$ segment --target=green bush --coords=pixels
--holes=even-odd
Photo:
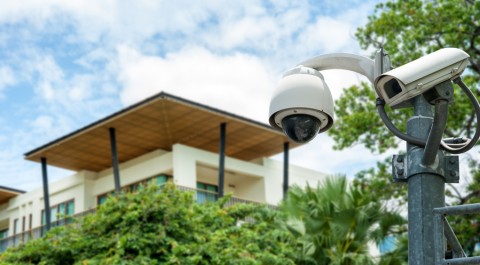
[[[227,207],[228,196],[216,202],[201,204],[197,203],[192,193],[178,191],[174,185],[169,184],[162,188],[153,185],[134,193],[124,193],[117,196],[111,196],[104,204],[99,207],[97,212],[79,219],[69,226],[53,228],[45,237],[31,241],[16,248],[9,248],[0,258],[1,264],[80,264],[84,265],[103,264],[241,264],[295,264],[295,239],[287,231],[278,229],[279,213],[264,206],[248,204],[239,204]]]

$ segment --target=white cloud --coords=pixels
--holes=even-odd
[[[267,120],[268,103],[274,84],[273,78],[269,72],[257,58],[239,53],[221,56],[212,53],[202,48],[196,47],[187,48],[177,53],[169,54],[164,58],[160,57],[142,55],[137,51],[127,47],[119,47],[121,72],[119,77],[124,86],[121,97],[125,104],[130,104],[161,91],[167,92],[245,116],[259,120]]]
[[[353,40],[349,34],[354,26],[347,21],[343,21],[328,17],[319,17],[315,23],[316,24],[308,25],[307,27],[301,34],[299,41],[305,49],[314,51],[316,50],[320,50],[325,53],[330,53],[345,50],[346,48],[351,49]]]
[[[14,61],[10,70],[0,69],[0,95],[3,87],[23,82],[33,87],[36,106],[27,113],[24,123],[26,129],[12,130],[8,138],[16,142],[14,147],[2,148],[6,153],[0,154],[0,168],[9,168],[0,174],[18,177],[31,174],[31,166],[23,166],[22,154],[26,147],[34,147],[63,134],[110,113],[119,106],[118,97],[125,106],[162,90],[167,92],[263,122],[267,121],[269,99],[281,73],[299,62],[316,55],[331,52],[347,52],[358,53],[359,49],[353,37],[356,26],[363,22],[373,5],[369,3],[357,5],[333,15],[318,14],[312,11],[309,1],[218,1],[214,0],[196,1],[139,0],[134,3],[123,1],[43,0],[5,1],[0,9],[0,25],[13,25],[15,34],[2,32],[0,38],[8,43],[2,47],[11,48],[10,54],[17,54],[15,48],[19,42],[24,50],[32,49],[24,56],[11,56]],[[292,161],[308,167],[329,172],[348,167],[356,168],[376,160],[364,149],[359,148],[341,152],[331,151],[332,141],[324,136],[292,152]],[[356,74],[343,71],[325,71],[324,75],[334,97],[338,98],[342,88],[358,83],[362,78]],[[79,67],[81,72],[70,69],[71,63]],[[30,186],[30,177],[25,179],[24,185]],[[50,41],[58,43],[50,48]],[[335,5],[325,2],[326,7]]]
[[[322,76],[323,75],[328,86],[332,94],[333,99],[335,100],[339,99],[342,93],[343,93],[343,89],[347,88],[353,85],[360,85],[362,81],[370,84],[370,81],[364,76],[354,72],[345,70],[326,70],[322,72]],[[372,90],[374,89],[372,85]]]
[[[0,66],[0,93],[4,90],[9,86],[14,85],[17,81],[10,67],[6,66]],[[0,94],[0,98],[2,98],[2,94]]]
[[[42,131],[49,131],[52,129],[53,125],[53,119],[49,116],[39,116],[32,122],[32,126],[36,129]]]
[[[22,77],[34,84],[34,90],[37,96],[49,102],[53,101],[56,97],[55,93],[57,85],[63,82],[64,74],[62,69],[51,55],[42,55],[39,53],[33,53],[31,60],[25,63],[24,72],[22,73]]]

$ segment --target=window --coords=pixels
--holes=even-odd
[[[8,229],[2,229],[4,230],[0,230],[0,239],[3,239],[8,237]]]
[[[218,193],[218,187],[215,185],[208,184],[197,182],[197,201],[200,203],[208,202],[208,201],[212,202],[217,200]]]
[[[170,178],[169,176],[165,175],[160,175],[153,178],[155,184],[161,186],[165,185],[168,181]]]
[[[71,217],[74,213],[74,200],[70,200],[50,207],[50,213],[51,223],[54,226],[61,224],[64,224],[63,222],[66,221],[67,223],[71,221]],[[46,217],[45,212],[46,211],[42,210],[41,215],[42,216],[41,220],[41,224],[42,226],[46,224]],[[62,223],[59,222],[60,219]]]
[[[148,178],[144,180],[131,184],[122,188],[123,193],[124,192],[135,192],[151,183],[155,184],[156,185],[162,186],[169,181],[172,177],[168,175],[164,174],[162,174],[154,177]],[[97,205],[99,205],[104,204],[108,197],[109,196],[114,194],[113,190],[112,192],[106,193],[98,196],[97,199]]]
[[[102,194],[104,195],[99,195],[97,198],[97,205],[101,205],[102,204],[106,202],[104,201],[106,201],[109,194]]]

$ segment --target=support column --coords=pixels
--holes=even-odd
[[[42,177],[43,184],[44,202],[45,221],[46,221],[45,227],[46,231],[49,231],[51,227],[51,212],[50,208],[48,183],[47,166],[47,161],[45,157],[41,157]]]
[[[218,172],[219,170],[218,181],[218,197],[220,198],[224,196],[224,177],[225,159],[225,155],[226,135],[226,123],[221,123],[220,126],[220,140],[219,161],[219,167]]]
[[[284,199],[286,198],[289,186],[289,142],[285,142],[284,145],[284,155],[283,174],[283,195]]]
[[[120,193],[121,191],[120,176],[119,170],[118,153],[117,155],[116,137],[115,128],[109,128],[110,136],[111,147],[112,157],[112,166],[114,178],[115,190],[116,193]]]
[[[408,176],[408,247],[409,265],[435,265],[434,237],[434,221],[433,208],[445,207],[445,180],[443,176],[423,170],[423,173]],[[432,106],[421,95],[413,99],[414,111],[414,117],[410,118],[407,123],[407,133],[418,138],[427,139],[433,120],[433,113]],[[412,171],[417,167],[422,167],[421,163],[423,155],[424,149],[415,145],[407,144],[407,172]],[[436,159],[443,162],[444,156],[443,151],[438,151]],[[439,167],[442,163],[437,163],[431,168],[434,170],[434,166]]]

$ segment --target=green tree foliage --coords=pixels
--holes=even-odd
[[[343,94],[335,103],[334,109],[336,118],[336,124],[328,132],[335,142],[334,148],[340,150],[359,143],[363,144],[369,149],[374,152],[382,153],[389,149],[397,146],[398,142],[386,128],[380,117],[376,113],[376,93],[370,84],[362,83],[360,87],[354,86],[345,89]],[[395,118],[394,122],[398,129],[405,129],[405,122],[411,111],[406,108],[400,112],[395,114]],[[387,107],[387,112],[392,116],[392,111]]]
[[[372,168],[358,172],[355,176],[352,184],[360,188],[366,193],[371,194],[375,194],[375,198],[380,201],[387,203],[391,205],[402,206],[406,205],[407,201],[407,187],[406,183],[396,183],[392,184],[391,166],[390,162],[391,158],[389,158],[384,161],[378,161],[376,168]]]
[[[470,55],[468,70],[462,77],[469,86],[479,95],[480,63],[480,1],[443,0],[427,1],[414,0],[404,1],[399,0],[378,4],[373,15],[369,16],[367,26],[358,29],[356,35],[363,49],[371,48],[378,49],[383,46],[389,54],[393,66],[399,66],[414,60],[424,55],[445,47],[453,47],[462,49]],[[335,112],[339,126],[330,132],[336,142],[336,147],[342,149],[350,146],[355,143],[361,143],[372,150],[382,152],[391,147],[395,147],[396,143],[392,135],[388,133],[376,114],[375,103],[375,93],[370,84],[362,84],[361,89],[355,86],[345,90],[344,94],[336,103]],[[450,108],[456,110],[449,113],[449,120],[445,134],[450,137],[463,136],[469,137],[473,135],[476,124],[472,107],[466,96],[462,94],[461,89],[455,89],[455,102]],[[404,128],[406,119],[410,118],[411,110],[394,111],[395,115],[390,115],[395,123],[400,129]],[[339,129],[348,129],[348,136],[344,131]]]
[[[439,49],[449,47],[459,48],[470,54],[469,65],[462,78],[478,98],[480,93],[480,1],[464,0],[435,0],[431,1],[411,0],[397,0],[378,4],[373,15],[369,16],[367,24],[357,30],[356,36],[363,49],[378,49],[382,47],[388,52],[394,67],[402,65]],[[336,143],[335,147],[339,149],[347,148],[355,144],[362,144],[374,152],[383,152],[391,148],[398,147],[399,143],[383,124],[376,113],[374,100],[376,96],[370,84],[363,84],[359,87],[355,86],[346,89],[340,99],[336,101],[336,127],[329,132]],[[378,162],[378,168],[363,171],[357,174],[356,185],[377,193],[378,198],[387,200],[398,199],[405,202],[405,187],[396,188],[397,184],[389,184],[389,162]],[[455,88],[455,102],[450,105],[449,117],[445,137],[472,137],[477,125],[472,106],[460,89]],[[453,199],[454,204],[474,203],[480,200],[480,170],[476,162],[470,159],[470,174],[472,178],[466,190],[461,192],[451,185],[446,194]],[[451,220],[455,230],[459,232],[460,241],[465,243],[466,252],[472,253],[474,243],[479,241],[480,229],[480,221],[478,216],[462,216]],[[397,128],[405,130],[406,121],[411,115],[411,109],[394,110],[386,109]]]
[[[345,177],[331,177],[316,188],[310,187],[303,189],[296,187],[291,188],[286,199],[282,204],[281,208],[289,218],[286,226],[298,239],[305,264],[363,265],[376,263],[369,253],[369,243],[377,243],[384,239],[387,235],[394,234],[405,225],[405,220],[395,212],[389,211],[371,194],[365,193],[359,186],[348,185]],[[380,264],[402,264],[406,262],[405,256],[398,253],[388,254],[388,259],[382,260]]]
[[[279,213],[265,206],[239,204],[227,207],[228,197],[214,203],[198,204],[195,200],[193,194],[176,190],[172,184],[160,190],[154,185],[134,194],[128,193],[112,197],[93,214],[85,216],[72,225],[54,228],[43,238],[31,241],[17,248],[10,248],[0,258],[0,264],[80,264],[84,265],[97,264],[183,264],[295,264],[296,256],[294,249],[296,241],[288,231],[278,229]]]

